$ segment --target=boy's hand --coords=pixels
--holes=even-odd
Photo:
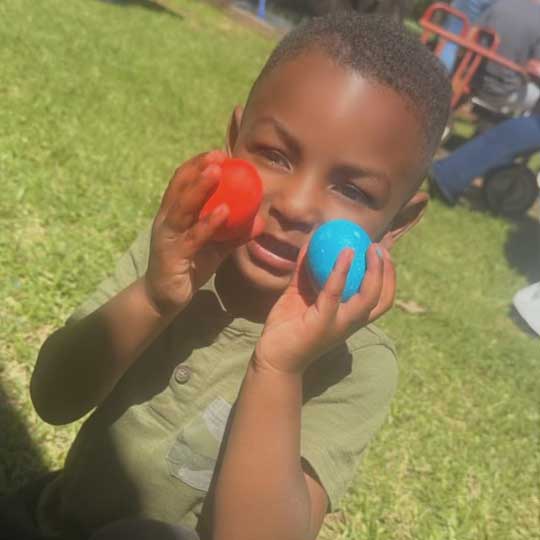
[[[177,169],[164,194],[159,211],[153,222],[149,261],[145,278],[145,286],[149,299],[161,315],[168,316],[176,314],[188,304],[194,294],[215,272],[222,261],[238,243],[246,242],[262,228],[257,219],[252,231],[246,232],[246,237],[234,245],[225,243],[211,243],[215,231],[226,221],[229,211],[226,205],[219,206],[210,214],[199,220],[199,214],[204,204],[219,182],[221,171],[220,167],[226,157],[225,152],[213,151],[195,157]]]
[[[372,245],[367,252],[367,269],[360,291],[345,303],[341,303],[341,296],[353,256],[353,250],[347,249],[342,251],[331,275],[321,292],[315,297],[308,280],[304,263],[306,248],[302,250],[295,276],[287,289],[271,310],[255,352],[255,363],[262,368],[268,368],[288,373],[302,373],[314,361],[337,344],[343,341],[360,328],[375,320],[391,308],[394,300],[396,285],[396,275],[389,253],[380,245],[382,257],[377,254],[376,245]]]

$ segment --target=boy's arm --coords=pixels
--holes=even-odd
[[[47,339],[40,350],[30,385],[31,396],[35,409],[44,420],[53,424],[64,424],[78,419],[104,400],[120,378],[145,349],[163,330],[171,321],[173,315],[163,315],[155,308],[146,291],[144,278],[140,278],[91,314],[58,330]]]
[[[345,304],[339,302],[352,257],[350,252],[341,255],[330,278],[314,304],[309,304],[300,291],[305,290],[299,283],[300,269],[285,293],[273,308],[249,366],[238,398],[221,466],[217,476],[213,509],[213,540],[275,540],[306,540],[317,536],[328,502],[322,486],[302,469],[300,445],[303,373],[311,363],[357,330],[377,318],[391,307],[395,291],[395,275],[388,251],[379,259],[374,246],[368,251],[368,265],[361,291]]]
[[[201,220],[197,220],[200,210],[219,180],[220,166],[226,155],[216,151],[198,156],[177,169],[163,197],[159,211],[153,223],[147,269],[143,276],[114,296],[100,308],[84,318],[57,331],[44,344],[40,351],[30,385],[31,396],[37,412],[45,420],[54,424],[61,424],[76,420],[102,402],[141,353],[186,306],[193,295],[212,275],[230,247],[209,245],[211,238],[227,217],[229,208],[221,206]]]
[[[326,493],[313,472],[304,470],[300,455],[300,424],[302,401],[302,374],[288,374],[258,366],[254,358],[250,363],[237,401],[225,452],[216,487],[215,513],[213,520],[214,540],[228,539],[271,540],[307,540],[316,538],[329,504]]]

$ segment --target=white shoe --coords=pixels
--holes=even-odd
[[[514,306],[520,315],[527,323],[536,334],[540,335],[540,282],[538,282],[522,289],[516,293],[513,299]]]

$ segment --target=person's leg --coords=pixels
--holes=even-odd
[[[157,520],[137,518],[127,519],[114,522],[100,529],[91,536],[90,540],[199,540],[199,537],[195,531],[178,525],[171,525]]]
[[[540,116],[533,116],[510,119],[504,122],[468,142],[447,157],[434,163],[431,172],[431,177],[444,198],[451,203],[455,202],[469,186],[474,178],[483,176],[492,169],[509,164],[519,155],[540,148]]]

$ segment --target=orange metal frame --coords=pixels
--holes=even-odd
[[[471,25],[467,17],[461,12],[444,3],[434,3],[428,7],[419,22],[423,30],[421,41],[426,44],[432,35],[438,36],[438,41],[434,53],[439,56],[447,42],[452,42],[462,47],[465,52],[459,64],[452,75],[452,88],[453,92],[451,105],[454,109],[459,103],[463,96],[471,93],[470,83],[483,60],[490,60],[510,69],[527,79],[527,69],[496,53],[500,41],[498,35],[492,29]],[[434,22],[434,18],[441,13],[445,15],[452,15],[460,19],[463,24],[460,34],[451,33],[439,24]],[[489,47],[482,46],[482,42],[486,37],[490,39]]]

